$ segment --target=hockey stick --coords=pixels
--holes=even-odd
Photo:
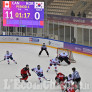
[[[20,78],[22,76],[16,76],[16,78]]]
[[[46,81],[50,81],[50,80],[45,78]],[[32,72],[35,72],[37,74],[35,71]],[[38,76],[39,75],[37,75],[37,76]]]
[[[50,79],[46,79],[46,81],[50,81]]]
[[[22,76],[15,76],[18,78],[22,78]]]
[[[68,63],[67,65],[61,64],[61,66],[68,66]]]

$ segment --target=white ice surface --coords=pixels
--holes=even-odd
[[[47,56],[45,52],[44,51],[40,57],[39,58],[38,54],[40,50],[40,46],[29,45],[21,44],[12,44],[0,43],[0,60],[2,60],[3,59],[6,52],[8,50],[13,53],[13,56],[15,60],[16,60],[18,64],[14,64],[14,62],[10,61],[10,65],[7,64],[7,61],[4,61],[0,62],[0,92],[53,92],[61,92],[59,85],[58,87],[54,87],[55,81],[54,79],[56,75],[54,71],[54,67],[52,67],[50,71],[47,73],[46,71],[48,67],[49,63],[49,60],[55,57],[56,55],[56,49],[48,48],[49,54],[50,52],[50,57]],[[58,66],[58,72],[61,72],[67,75],[71,73],[72,73],[71,67],[76,67],[77,71],[79,71],[80,75],[82,79],[81,84],[81,92],[92,92],[92,57],[85,56],[83,55],[73,53],[74,57],[77,62],[72,64],[68,66]],[[15,77],[16,75],[20,76],[20,70],[27,64],[29,64],[30,68],[30,72],[31,72],[32,76],[28,78],[29,83],[23,83],[25,82],[20,83],[16,83],[20,80]],[[38,64],[40,65],[44,72],[45,77],[52,80],[49,82],[44,81],[46,80],[41,80],[44,82],[40,83],[39,82],[38,78],[35,73],[31,71],[31,69],[37,66]],[[43,88],[40,88],[41,87]]]

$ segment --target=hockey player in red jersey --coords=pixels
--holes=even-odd
[[[70,88],[67,88],[66,92],[75,92],[74,88],[72,87],[68,87]]]
[[[71,84],[75,82],[70,81],[72,82],[68,81],[65,80],[65,81],[60,84],[62,92],[75,92],[75,87],[77,87],[73,84]]]
[[[31,75],[29,71],[29,65],[25,65],[27,66],[25,67],[21,70],[21,74],[22,78],[20,78],[20,83],[23,79],[25,82],[29,82],[27,80],[29,75],[30,77]]]
[[[68,82],[67,85],[66,92],[75,92],[75,89],[73,81],[72,82]],[[73,83],[73,84],[72,85],[72,83]]]
[[[65,91],[66,92],[75,92],[75,91],[77,87],[78,86],[74,84],[72,74],[69,74],[68,77],[65,78],[67,79],[64,83],[64,85],[61,85],[61,90]],[[66,86],[65,88],[63,87]],[[62,90],[62,88],[63,88],[63,89]]]
[[[56,82],[55,85],[60,84],[62,84],[65,80],[65,75],[61,73],[58,73],[56,77],[55,78]]]

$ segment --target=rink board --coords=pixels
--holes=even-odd
[[[0,43],[9,43],[24,44],[39,45],[40,46],[44,43],[48,46],[46,47],[56,48],[54,49],[61,48],[66,48],[71,50],[75,53],[81,54],[89,56],[92,56],[92,47],[86,46],[75,44],[64,42],[56,40],[43,38],[37,37],[23,36],[0,36]]]
[[[18,43],[23,44],[21,43],[26,44],[39,45],[41,46],[44,42],[48,47],[59,48],[63,48],[64,47],[64,43],[62,42],[50,39],[47,39],[35,37],[26,36],[28,37],[24,36],[0,36],[0,43]]]

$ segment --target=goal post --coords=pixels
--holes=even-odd
[[[76,63],[76,61],[74,59],[73,55],[72,50],[63,48],[57,48],[57,56],[60,56],[58,55],[65,51],[68,55],[68,57],[71,63]]]

